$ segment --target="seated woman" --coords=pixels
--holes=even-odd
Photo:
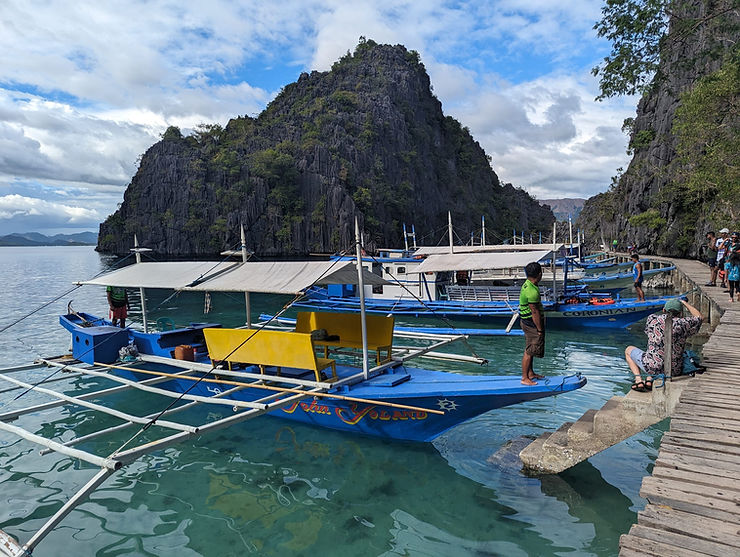
[[[664,334],[666,318],[669,312],[673,317],[672,333],[671,376],[681,375],[683,363],[683,354],[687,339],[698,332],[704,319],[701,313],[687,302],[682,300],[673,299],[666,302],[662,313],[653,314],[648,317],[645,329],[648,340],[647,348],[644,352],[635,346],[628,346],[625,350],[625,358],[634,376],[633,390],[641,392],[652,390],[653,380],[652,376],[663,373],[665,352]],[[690,317],[680,317],[684,307],[691,313]],[[642,379],[642,372],[646,373],[646,379]]]

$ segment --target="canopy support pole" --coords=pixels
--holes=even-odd
[[[486,236],[485,231],[486,233],[485,226],[485,217],[483,214],[481,218],[482,220],[482,224],[481,241],[481,245],[484,246],[486,245]]]
[[[145,291],[143,287],[139,288],[142,310],[142,316],[144,332],[148,334],[148,322],[146,302]],[[136,261],[137,264],[141,263],[141,255],[139,249],[139,245],[138,240],[136,234],[134,236],[134,249]]]
[[[244,294],[245,297],[246,324],[247,328],[252,328],[251,310],[251,306],[250,293],[246,290]],[[246,246],[246,239],[245,232],[243,224],[241,224],[241,253],[243,262],[247,262],[248,258],[248,254]]]
[[[552,256],[551,260],[552,278],[553,301],[557,302],[557,291],[556,268],[556,256],[557,258],[556,249],[556,231],[557,225],[555,221],[553,224],[553,237]]]
[[[367,381],[369,377],[368,370],[368,351],[367,330],[365,302],[364,281],[362,261],[362,249],[360,237],[359,224],[357,217],[355,217],[355,229],[356,251],[358,278],[358,284],[360,301],[361,319],[362,347],[363,354],[362,359],[362,368],[364,377]]]
[[[452,254],[454,253],[453,242],[453,229],[452,224],[451,213],[452,212],[448,211],[448,226],[449,248],[449,253]]]

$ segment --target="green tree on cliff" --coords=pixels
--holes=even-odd
[[[685,0],[606,0],[602,10],[602,18],[593,26],[599,37],[606,37],[612,44],[611,52],[600,64],[592,69],[592,73],[599,78],[600,93],[597,100],[623,95],[643,94],[657,79],[661,79],[661,60],[668,61],[671,52],[687,41],[696,40],[696,34],[716,19],[725,19],[722,25],[738,28],[727,16],[740,9],[740,0],[705,1],[701,2]],[[691,10],[698,4],[704,4],[703,9]],[[693,18],[683,14],[695,12]]]
[[[670,107],[671,126],[658,135],[654,130],[655,120],[649,111],[638,111],[639,119],[626,119],[624,129],[630,133],[629,153],[636,157],[614,188],[600,202],[625,207],[629,195],[650,190],[644,186],[654,180],[661,184],[659,192],[642,193],[638,203],[646,210],[627,219],[627,215],[615,218],[658,239],[654,247],[670,253],[691,253],[706,227],[740,226],[740,174],[737,157],[740,147],[740,40],[740,0],[605,0],[600,21],[594,26],[599,36],[609,39],[612,45],[611,53],[591,72],[599,78],[599,100],[620,95],[644,94],[643,101],[655,107],[662,95],[679,102],[675,112]],[[667,152],[667,157],[659,158],[647,153]]]

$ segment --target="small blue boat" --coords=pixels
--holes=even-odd
[[[564,329],[611,328],[624,328],[645,318],[649,315],[661,310],[669,299],[682,297],[676,296],[654,297],[641,302],[634,298],[613,298],[606,296],[596,296],[589,294],[586,298],[578,296],[570,297],[564,302],[543,301],[548,327]],[[385,300],[372,298],[365,300],[366,312],[376,314],[415,317],[439,317],[480,321],[491,327],[505,327],[518,310],[518,301],[464,302],[452,301],[419,302],[411,300]],[[360,308],[359,297],[332,297],[325,294],[326,290],[315,290],[310,291],[307,299],[295,303],[294,307],[317,311],[358,312]]]
[[[631,285],[634,281],[632,271],[622,271],[614,273],[604,273],[587,275],[574,281],[575,284],[598,289],[608,287],[625,287]],[[663,267],[643,270],[643,277],[648,278],[658,274],[672,271],[676,267],[671,265]]]
[[[408,252],[381,251],[380,258],[364,257],[363,266],[372,270],[391,284],[363,288],[364,300],[367,313],[415,317],[433,317],[475,320],[494,328],[506,327],[519,308],[519,287],[499,284],[523,280],[523,267],[530,261],[542,261],[553,252],[536,245],[540,249],[523,252],[483,251],[497,246],[454,247],[461,252],[443,253],[440,248],[421,248],[416,252],[420,257],[409,257]],[[577,281],[569,280],[568,266],[553,274],[553,268],[542,268],[550,274],[542,279],[543,303],[549,327],[569,329],[596,328],[624,328],[661,309],[669,297],[652,298],[646,301],[618,297],[617,293],[633,280],[631,273],[603,274],[595,276],[580,276]],[[353,285],[334,284],[325,288],[313,287],[306,292],[306,297],[293,305],[298,308],[317,311],[360,312],[360,291]],[[667,271],[672,268],[645,270],[645,276]],[[349,260],[346,256],[336,260]]]

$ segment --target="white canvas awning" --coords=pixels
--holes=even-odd
[[[526,266],[530,262],[537,261],[550,255],[550,249],[531,252],[503,252],[433,255],[428,256],[415,271],[420,273],[427,272],[460,271],[490,270],[497,269],[518,268]]]
[[[154,262],[138,263],[77,284],[85,284],[134,288],[154,288],[178,290],[207,291],[252,292],[283,294],[295,294],[303,291],[315,284],[357,284],[358,278],[355,263],[351,261],[323,261],[243,262],[206,262],[184,261],[180,262]],[[384,279],[364,269],[364,282],[368,285],[389,284]]]
[[[483,253],[494,252],[509,252],[553,250],[553,244],[514,244],[492,245],[460,246],[454,246],[453,250],[455,254]],[[420,256],[450,254],[450,250],[449,246],[429,246],[419,248],[413,252],[413,256]],[[557,252],[567,244],[558,243],[554,245]],[[574,248],[578,245],[574,243]]]

